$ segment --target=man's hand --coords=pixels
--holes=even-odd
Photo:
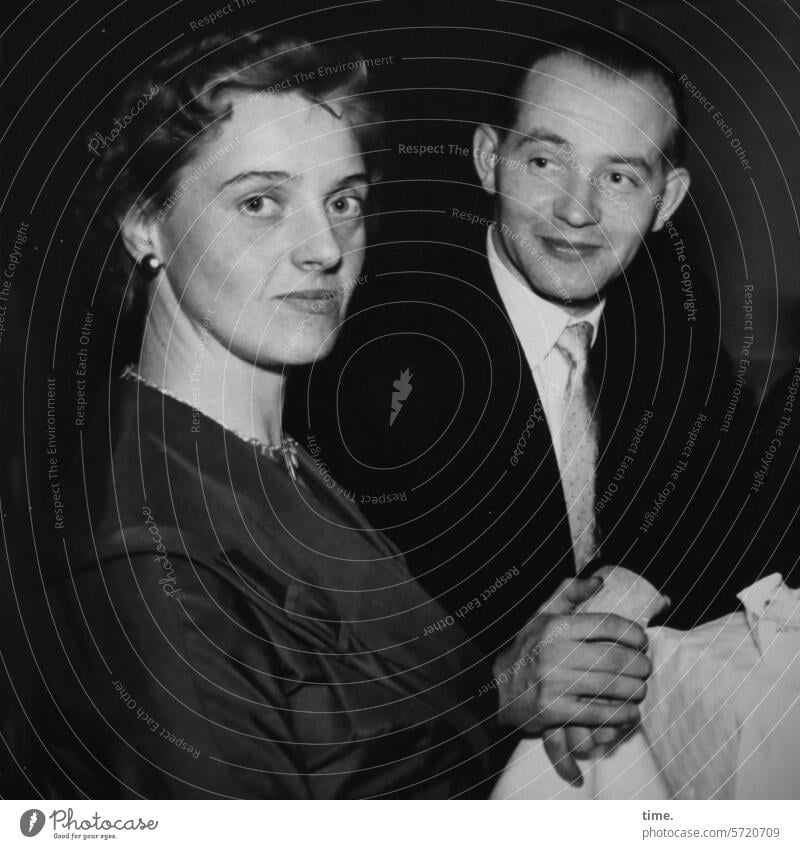
[[[645,680],[650,673],[650,663],[645,654],[646,636],[639,626],[617,615],[570,613],[574,606],[593,595],[602,584],[600,578],[566,581],[556,594],[522,630],[512,646],[497,658],[494,668],[500,699],[499,722],[518,727],[531,735],[542,735],[547,753],[561,776],[578,784],[582,777],[573,755],[587,753],[598,744],[609,745],[640,719],[637,705],[646,694]]]

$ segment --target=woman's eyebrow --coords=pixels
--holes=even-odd
[[[347,187],[355,185],[365,185],[370,183],[369,175],[365,172],[359,172],[349,175],[348,175],[337,181],[336,186],[339,188]]]
[[[238,174],[226,180],[220,185],[220,189],[249,180],[258,179],[273,183],[284,182],[293,179],[293,176],[287,172],[279,171],[250,170]]]
[[[291,181],[298,176],[282,171],[249,170],[236,175],[226,180],[219,186],[219,190],[244,182],[252,180],[259,180],[275,184]],[[337,188],[346,187],[352,185],[361,185],[369,183],[369,175],[365,172],[358,172],[344,177],[336,183]]]

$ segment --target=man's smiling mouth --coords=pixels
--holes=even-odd
[[[574,261],[585,261],[596,255],[601,249],[601,245],[595,243],[580,241],[572,241],[560,238],[553,237],[539,236],[539,240],[547,252],[553,256],[562,259]]]

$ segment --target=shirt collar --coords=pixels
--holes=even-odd
[[[538,367],[553,347],[567,325],[587,320],[593,327],[592,346],[596,339],[605,303],[604,298],[587,314],[577,318],[563,305],[546,300],[536,293],[520,275],[508,268],[498,254],[492,237],[493,227],[487,230],[487,255],[492,275],[531,369]]]

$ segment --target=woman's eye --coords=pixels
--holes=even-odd
[[[274,214],[278,208],[278,204],[272,199],[264,195],[259,195],[246,199],[242,204],[242,209],[248,214],[256,216],[261,216]]]
[[[347,196],[340,196],[335,198],[331,201],[330,208],[338,217],[345,218],[355,218],[361,215],[363,210],[363,202],[361,198],[357,196],[349,195]]]

